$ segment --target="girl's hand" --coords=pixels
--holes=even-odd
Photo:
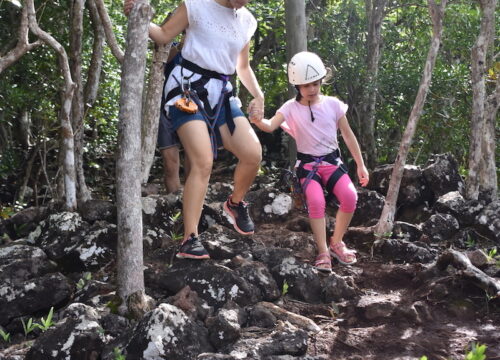
[[[264,99],[262,98],[254,98],[249,104],[247,111],[249,115],[249,118],[252,123],[256,123],[262,121],[262,120],[264,116]]]
[[[123,11],[126,16],[128,16],[134,5],[136,0],[124,0]]]
[[[365,187],[368,185],[369,179],[369,173],[365,165],[361,166],[363,167],[358,167],[357,172],[357,173],[361,186]]]

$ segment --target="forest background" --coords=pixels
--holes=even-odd
[[[335,72],[333,83],[323,88],[325,94],[337,96],[349,105],[348,117],[364,151],[369,167],[394,162],[417,92],[429,47],[432,25],[426,1],[405,2],[401,1],[319,0],[306,2],[307,50],[318,53]],[[41,45],[33,35],[28,35],[33,47],[0,73],[0,167],[2,216],[6,217],[27,206],[40,204],[57,197],[57,175],[61,175],[61,123],[58,117],[62,108],[61,98],[64,80],[58,65],[58,55],[49,46]],[[472,130],[473,93],[471,79],[471,51],[478,36],[482,17],[480,1],[450,1],[446,8],[441,46],[432,76],[432,82],[406,162],[417,165],[424,164],[431,154],[450,152],[456,157],[462,176],[467,177]],[[114,160],[117,144],[121,66],[108,46],[102,46],[105,37],[101,30],[97,31],[91,19],[93,2],[86,2],[81,39],[81,91],[84,98],[83,125],[72,130],[82,138],[82,167],[86,184],[94,197],[114,198]],[[252,63],[259,81],[266,94],[266,116],[272,116],[277,108],[291,96],[287,91],[286,64],[285,1],[250,1],[248,7],[258,20],[259,25],[252,44]],[[76,63],[71,54],[71,25],[75,18],[72,1],[35,1],[36,18],[40,27],[63,45],[70,54],[70,64]],[[14,0],[0,0],[0,55],[4,56],[16,46],[21,18],[21,4]],[[500,11],[494,11],[495,29],[492,43],[487,48],[484,78],[487,95],[494,92],[500,70],[498,41],[495,36],[500,30]],[[376,3],[384,5],[379,36],[380,50],[376,84],[370,82],[373,71],[369,70],[369,61],[374,55],[368,43],[370,16]],[[122,1],[105,1],[118,46],[124,49],[127,23],[122,11]],[[266,145],[264,156],[267,160],[282,158],[283,148],[280,136],[258,133]],[[154,1],[150,2],[156,11],[152,22],[161,23],[167,14],[175,8],[177,1]],[[366,127],[366,96],[369,86],[375,86],[374,127]],[[102,66],[97,75],[90,65],[99,41],[102,47]],[[92,77],[100,76],[96,90],[89,89]],[[249,96],[241,89],[240,94],[245,108]],[[152,51],[148,51],[149,65],[152,60]],[[498,134],[498,117],[494,129]]]

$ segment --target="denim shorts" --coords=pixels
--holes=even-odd
[[[179,146],[180,142],[176,132],[179,127],[188,122],[194,120],[199,120],[206,121],[200,111],[193,114],[186,113],[173,106],[168,106],[169,113],[168,117],[165,116],[163,111],[161,111],[158,134],[158,148],[161,150],[173,146]],[[239,106],[237,101],[230,101],[231,114],[233,118],[245,116]],[[216,122],[218,128],[226,123],[225,108],[223,105]],[[221,139],[218,139],[218,145],[222,144]]]
[[[173,127],[172,121],[165,115],[164,111],[160,111],[160,115],[158,131],[158,138],[157,145],[159,150],[162,150],[171,147],[180,145],[180,142],[176,132]]]

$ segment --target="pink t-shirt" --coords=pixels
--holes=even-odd
[[[311,121],[311,114],[309,106],[301,104],[294,99],[288,100],[277,112],[281,113],[286,120],[281,124],[281,128],[295,139],[297,144],[297,150],[302,153],[309,154],[315,156],[322,156],[332,152],[338,148],[337,133],[339,119],[344,116],[349,106],[335,97],[321,95],[320,101],[310,107],[314,117],[314,122]]]

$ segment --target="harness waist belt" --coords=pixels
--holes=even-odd
[[[322,156],[314,156],[307,154],[299,152],[297,152],[297,159],[305,163],[315,162],[318,158],[322,158],[322,161],[325,161],[334,164],[336,163],[336,159],[340,157],[340,153],[339,149],[336,149],[336,150],[326,155]]]
[[[233,74],[229,75],[221,74],[215,71],[205,69],[186,59],[182,57],[180,62],[181,66],[195,73],[197,73],[203,76],[204,76],[221,80],[229,80],[229,79],[232,75]]]

